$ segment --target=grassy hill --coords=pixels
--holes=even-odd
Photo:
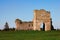
[[[0,31],[0,40],[60,40],[60,31],[47,31],[49,32],[41,31]]]

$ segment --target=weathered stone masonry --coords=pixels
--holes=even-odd
[[[50,31],[51,29],[51,21],[50,12],[43,9],[39,10],[34,10],[34,16],[33,21],[28,22],[24,22],[21,20],[17,19],[15,20],[16,26],[16,30],[36,30],[40,31],[41,30],[40,25],[41,27],[41,23],[45,24],[45,28],[44,26],[45,31]]]

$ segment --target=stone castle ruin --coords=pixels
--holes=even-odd
[[[22,20],[18,19],[15,20],[16,26],[16,30],[36,30],[40,31],[41,29],[41,22],[43,25],[43,30],[48,31],[53,30],[54,29],[52,25],[52,20],[50,16],[50,12],[43,9],[39,10],[34,10],[34,16],[33,21],[27,22],[23,22]]]
[[[32,21],[28,22],[24,22],[19,19],[16,19],[15,24],[16,22],[16,30],[33,30],[33,22]]]

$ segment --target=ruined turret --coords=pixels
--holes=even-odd
[[[23,22],[19,19],[17,19],[15,20],[16,26],[16,30],[19,30],[20,24]]]

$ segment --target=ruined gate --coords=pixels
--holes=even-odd
[[[39,10],[34,10],[34,14],[33,25],[33,29],[36,30],[42,30],[40,29],[41,23],[42,21],[45,25],[45,31],[47,31],[51,30],[51,23],[50,16],[50,12],[48,11],[46,11],[43,9]]]

